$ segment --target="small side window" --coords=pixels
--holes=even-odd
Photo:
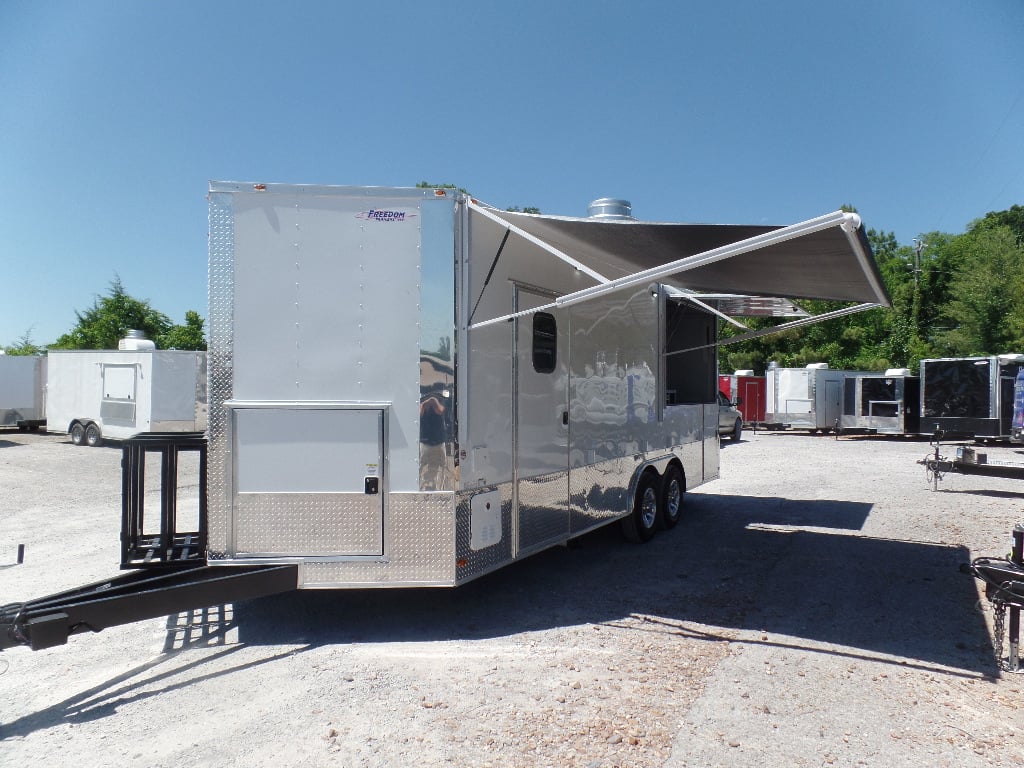
[[[539,312],[533,315],[533,339],[532,358],[534,370],[539,373],[551,373],[555,370],[557,362],[557,329],[555,317],[549,313]]]

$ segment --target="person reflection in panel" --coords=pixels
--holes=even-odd
[[[420,489],[424,491],[445,490],[445,482],[447,475],[447,459],[445,444],[448,430],[449,410],[449,392],[445,388],[427,393],[421,399],[420,412]]]

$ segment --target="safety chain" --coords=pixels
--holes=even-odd
[[[1011,667],[1009,659],[1003,661],[1003,640],[1005,632],[1005,620],[1007,604],[1004,600],[994,599],[992,601],[994,613],[994,648],[997,666],[1002,672],[1010,671]]]
[[[934,459],[934,463],[931,463],[932,458],[929,453],[921,463],[925,465],[926,479],[926,484],[933,485],[933,489],[937,489],[938,483],[944,479],[944,473],[940,471],[936,468],[939,461],[943,461],[945,457],[938,457]]]

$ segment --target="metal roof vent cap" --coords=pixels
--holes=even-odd
[[[120,339],[118,345],[118,350],[139,351],[151,350],[155,349],[155,342],[145,338],[144,332],[140,330],[127,330],[125,338]]]
[[[601,198],[593,201],[588,205],[588,217],[608,221],[636,221],[632,214],[631,203],[627,200],[611,198]]]

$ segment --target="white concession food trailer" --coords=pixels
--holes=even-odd
[[[450,190],[214,183],[210,186],[210,294],[209,564],[296,563],[300,587],[454,585],[618,519],[629,539],[642,540],[677,523],[683,492],[719,476],[716,344],[721,305],[762,314],[771,302],[744,301],[744,296],[793,296],[887,303],[858,215],[840,212],[788,228],[643,223],[635,220],[623,201],[597,200],[586,219],[501,212]]]
[[[122,567],[137,570],[119,579],[0,610],[0,648],[21,642],[37,649],[65,642],[69,634],[172,612],[301,588],[455,586],[606,524],[620,521],[626,538],[641,542],[680,520],[684,492],[719,476],[717,353],[719,321],[740,324],[733,315],[805,316],[789,298],[822,298],[859,303],[826,315],[832,317],[889,303],[858,215],[840,211],[787,227],[667,224],[636,221],[624,201],[596,200],[586,218],[502,212],[452,190],[212,182],[210,188],[209,424],[206,439],[137,438],[124,446]],[[202,450],[199,530],[175,530],[173,471],[165,471],[172,491],[162,494],[160,534],[145,530],[145,454],[152,448],[172,470],[177,450]],[[734,342],[821,319],[806,317],[731,337]]]

